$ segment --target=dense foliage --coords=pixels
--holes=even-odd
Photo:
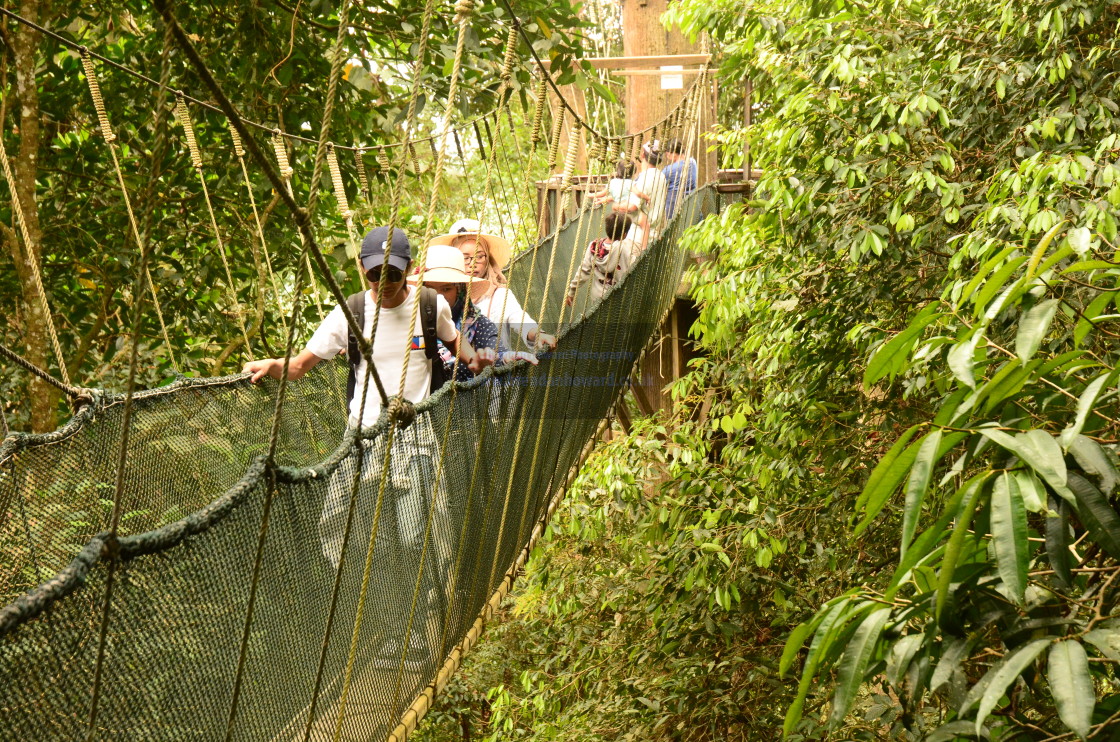
[[[649,420],[593,457],[509,609],[514,620],[495,631],[502,667],[476,663],[427,731],[430,739],[460,739],[472,720],[494,739],[778,739],[1002,739],[1112,738],[1118,727],[1116,577],[1120,572],[1117,439],[1118,175],[1117,5],[1098,2],[1015,3],[1005,0],[681,2],[665,18],[692,33],[709,32],[726,55],[721,86],[750,74],[764,102],[749,141],[763,176],[750,207],[727,211],[694,229],[687,246],[713,254],[692,276],[701,315],[692,332],[705,354],[674,388],[679,406],[663,420]],[[719,137],[737,150],[743,131],[729,128]]]
[[[0,22],[0,120],[33,243],[28,252],[17,235],[9,183],[0,184],[0,313],[10,319],[0,329],[0,341],[57,374],[28,260],[39,260],[70,374],[79,385],[121,389],[127,356],[128,319],[138,255],[108,149],[99,130],[78,53],[11,19]],[[164,343],[158,317],[149,303],[143,320],[140,385],[157,386],[177,369],[188,374],[230,373],[246,358],[282,353],[284,317],[290,309],[299,239],[278,198],[251,161],[249,174],[266,240],[261,246],[243,176],[223,118],[191,105],[215,216],[229,259],[233,285],[227,280],[202,190],[173,111],[174,97],[104,64],[96,64],[134,209],[155,246],[151,271],[171,343]],[[174,9],[219,80],[245,117],[294,134],[318,136],[340,3],[231,2],[208,3],[206,12],[193,12],[186,3]],[[368,146],[400,142],[413,76],[420,75],[419,115],[413,136],[424,136],[444,114],[457,28],[451,10],[436,3],[428,57],[416,64],[424,2],[354,3],[345,40],[346,66],[330,137],[341,144]],[[56,3],[22,0],[10,9],[111,59],[205,100],[207,91],[173,44],[167,47],[158,14],[149,3]],[[435,150],[426,140],[406,156],[397,148],[386,163],[371,152],[363,157],[373,190],[361,195],[353,153],[340,150],[340,162],[359,227],[389,215],[388,188],[398,167],[407,169],[401,221],[415,232],[427,206]],[[496,144],[503,176],[522,182],[521,138],[491,120],[464,132],[450,167],[460,179],[448,178],[442,196],[441,225],[486,202],[481,152]],[[483,3],[474,10],[459,98],[451,107],[462,122],[493,109],[509,21],[501,6]],[[578,50],[581,23],[569,3],[519,2],[519,13],[538,53],[551,56],[562,71]],[[57,421],[58,394],[19,373],[4,374],[0,392],[12,427],[51,430]],[[320,241],[330,247],[346,237],[327,178],[316,217]],[[315,151],[313,143],[288,141],[297,198],[306,198]],[[518,67],[513,112],[519,119],[532,98],[528,69]],[[306,301],[302,320],[318,321],[322,307]],[[344,279],[349,264],[342,249],[333,256]],[[250,350],[242,347],[238,305],[250,339]],[[268,132],[259,132],[258,142],[270,153]]]

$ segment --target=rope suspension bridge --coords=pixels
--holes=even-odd
[[[404,178],[424,148],[432,151],[431,190],[415,264],[423,266],[437,219],[441,181],[452,158],[467,159],[461,139],[483,126],[508,124],[521,28],[510,24],[495,110],[474,121],[456,121],[452,105],[432,135],[417,136],[419,73],[412,87],[401,142],[367,148],[331,140],[331,119],[343,66],[342,43],[349,3],[342,4],[319,137],[296,136],[243,118],[215,81],[165,1],[158,2],[168,45],[177,47],[207,86],[208,101],[171,89],[168,63],[155,81],[157,142],[174,116],[208,211],[199,221],[211,227],[243,353],[251,354],[256,331],[231,276],[232,249],[217,223],[195,121],[227,128],[252,213],[252,253],[272,297],[293,296],[285,331],[284,368],[298,349],[300,303],[339,304],[367,362],[362,394],[379,396],[383,414],[372,428],[347,425],[347,364],[322,363],[301,379],[249,383],[245,375],[178,379],[148,391],[136,389],[138,330],[147,305],[175,362],[153,274],[152,213],[136,209],[98,77],[112,61],[78,47],[94,115],[139,252],[135,267],[128,384],[123,394],[81,387],[70,378],[41,275],[34,277],[61,379],[0,345],[0,355],[59,388],[77,410],[68,423],[48,434],[11,433],[0,444],[0,536],[4,545],[0,590],[0,737],[14,739],[117,739],[404,740],[430,706],[505,595],[605,422],[674,298],[687,257],[677,244],[685,229],[720,208],[722,196],[708,183],[686,196],[625,276],[594,302],[585,289],[570,306],[563,300],[589,241],[602,234],[604,212],[589,199],[575,205],[577,151],[586,146],[592,175],[607,173],[621,155],[636,154],[644,141],[677,138],[696,156],[702,148],[699,111],[711,76],[705,67],[666,117],[646,131],[617,134],[596,130],[567,99],[537,58],[530,154],[546,153],[550,172],[561,172],[557,214],[575,213],[541,239],[529,219],[506,227],[525,245],[507,267],[508,286],[542,327],[557,328],[557,348],[527,347],[537,358],[489,368],[467,383],[452,383],[416,405],[404,401],[405,375],[382,377],[371,355],[378,321],[367,339],[351,310],[312,225],[320,182],[328,181],[354,262],[363,226],[347,195],[346,182],[358,182],[357,200],[375,198],[367,161],[376,158],[391,200],[390,230],[400,222]],[[293,285],[285,286],[274,271],[253,180],[267,180],[290,213],[301,242]],[[527,202],[532,183],[516,184],[496,166],[502,146],[493,139],[473,152],[485,173],[475,216],[484,223]],[[454,7],[458,41],[448,100],[456,100],[474,4],[459,0]],[[315,147],[308,199],[300,204],[292,188],[291,146]],[[423,60],[436,3],[426,2],[418,58]],[[30,243],[20,198],[11,186],[11,206],[24,241]],[[327,534],[322,523],[330,506],[338,508],[342,532]],[[12,164],[0,138],[0,161],[7,184],[13,184]],[[414,301],[410,336],[421,321]]]

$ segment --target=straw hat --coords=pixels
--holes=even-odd
[[[512,248],[509,242],[502,237],[481,231],[481,226],[478,220],[465,218],[457,221],[452,225],[448,233],[434,238],[430,241],[428,245],[452,245],[456,239],[463,237],[472,237],[479,241],[483,241],[492,261],[500,268],[504,268],[509,261],[512,253]]]
[[[447,245],[439,245],[433,244],[428,247],[425,265],[423,271],[424,283],[468,283],[481,282],[487,280],[474,277],[466,273],[464,257],[458,249]],[[409,283],[416,283],[420,275],[415,274],[408,277]]]

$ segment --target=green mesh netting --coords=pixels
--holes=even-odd
[[[278,739],[334,739],[384,739],[465,634],[511,565],[622,387],[676,291],[685,257],[676,246],[682,230],[719,206],[714,190],[704,187],[681,206],[680,215],[619,285],[596,307],[579,300],[556,350],[533,367],[522,363],[442,391],[419,406],[415,423],[395,433],[383,497],[379,495],[387,433],[384,423],[360,435],[346,431],[344,362],[326,363],[288,387],[274,471],[264,469],[277,384],[251,385],[241,378],[186,380],[136,395],[124,491],[119,556],[104,550],[124,406],[120,397],[104,397],[54,434],[11,436],[0,445],[0,606],[0,736],[9,739],[84,739],[90,716],[108,579],[114,573],[94,735],[101,739]],[[545,297],[542,325],[549,330],[558,319],[570,266],[600,231],[597,211],[538,245],[509,271],[511,287],[534,315]],[[551,286],[543,280],[554,248],[556,273]]]

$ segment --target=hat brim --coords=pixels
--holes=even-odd
[[[499,236],[482,232],[459,232],[441,235],[430,240],[429,245],[453,245],[456,239],[467,237],[484,240],[491,259],[501,268],[505,268],[512,256],[512,246],[507,240]]]
[[[373,268],[382,266],[385,259],[384,253],[362,256],[362,265],[364,270],[368,271]],[[388,261],[389,265],[403,271],[406,271],[411,261],[401,256],[390,253],[388,256]]]
[[[423,279],[425,283],[451,283],[462,284],[469,283],[486,282],[486,279],[478,278],[459,271],[453,268],[444,267],[430,268],[423,271]],[[408,282],[414,284],[418,282],[420,274],[412,274],[407,277]]]

